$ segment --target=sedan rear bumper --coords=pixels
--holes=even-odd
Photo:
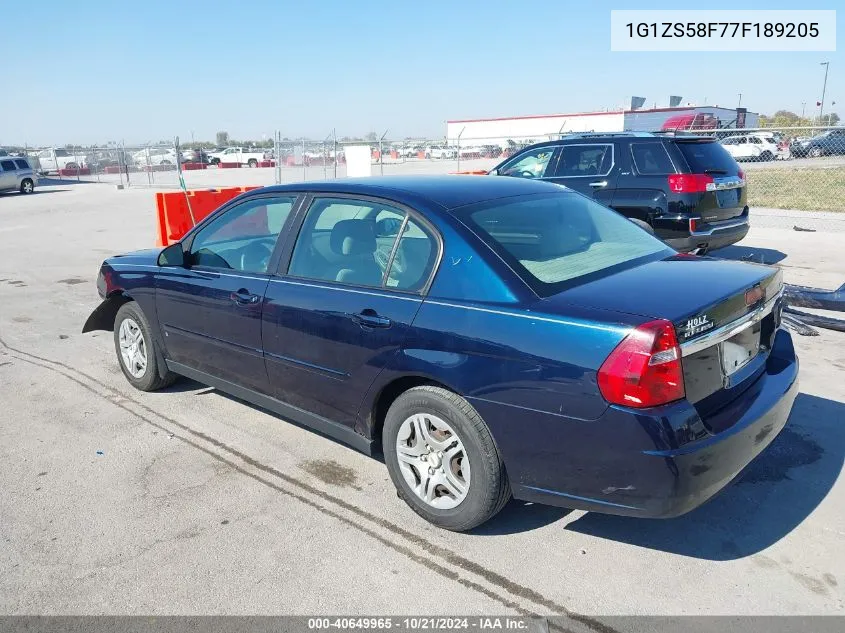
[[[735,420],[731,425],[722,420],[710,428],[726,428],[721,433],[710,433],[695,409],[686,401],[647,410],[638,410],[610,407],[595,421],[576,421],[549,414],[546,420],[532,414],[531,420],[515,421],[512,410],[508,412],[510,425],[520,426],[519,433],[509,433],[501,427],[509,422],[490,411],[478,410],[490,425],[510,475],[514,496],[522,500],[605,513],[656,518],[666,518],[681,515],[699,506],[725,487],[761,452],[768,446],[785,426],[798,390],[798,363],[789,333],[779,330],[764,371],[744,393],[714,416]],[[525,437],[535,437],[533,450],[527,444]],[[520,437],[519,446],[511,442]]]

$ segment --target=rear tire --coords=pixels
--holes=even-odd
[[[126,378],[133,387],[142,391],[154,391],[171,385],[179,377],[167,369],[159,366],[159,358],[155,351],[155,344],[148,321],[143,312],[133,300],[121,306],[116,313],[114,327],[114,342],[119,364]]]
[[[20,192],[23,194],[30,194],[34,192],[34,184],[33,180],[29,178],[26,178],[22,180],[20,187]]]
[[[774,156],[771,152],[767,151],[764,151],[760,156],[760,160],[763,161],[767,162],[773,160]]]
[[[504,465],[488,428],[476,411],[468,402],[456,394],[440,387],[421,386],[410,389],[398,397],[387,412],[382,437],[385,462],[398,494],[416,513],[434,525],[453,531],[466,531],[484,523],[498,513],[512,496]],[[402,448],[402,458],[400,464],[399,452]],[[425,430],[418,435],[417,428]]]
[[[79,167],[77,163],[73,162],[70,162],[65,165],[64,169],[74,170],[79,169]]]
[[[257,167],[258,163],[256,159],[249,159],[248,163],[247,163],[249,168],[253,168]]]
[[[813,158],[817,158],[823,156],[823,150],[819,147],[812,147],[808,152],[808,156]]]

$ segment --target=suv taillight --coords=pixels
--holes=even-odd
[[[714,191],[716,187],[715,182],[712,176],[705,174],[672,174],[668,176],[668,184],[671,191],[677,193],[702,193],[708,191]]]
[[[685,396],[685,391],[680,349],[672,322],[660,319],[648,322],[635,328],[610,354],[598,371],[597,380],[601,394],[609,403],[636,408],[653,407],[681,399]]]

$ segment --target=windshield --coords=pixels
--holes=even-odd
[[[549,296],[572,286],[656,259],[674,254],[666,245],[619,214],[577,193],[563,191],[558,193],[506,198],[458,209],[458,216],[540,296]]]

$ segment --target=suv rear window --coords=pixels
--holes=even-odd
[[[457,210],[459,217],[541,297],[550,296],[570,287],[612,274],[675,253],[662,242],[617,213],[579,194],[563,191],[559,193],[522,196],[491,201]]]
[[[709,170],[724,172],[729,175],[736,175],[739,169],[737,164],[727,151],[718,143],[714,141],[677,141],[676,145],[684,156],[692,173],[702,174]]]
[[[26,160],[22,159],[17,159],[16,158],[15,163],[19,169],[30,169],[30,167]]]

